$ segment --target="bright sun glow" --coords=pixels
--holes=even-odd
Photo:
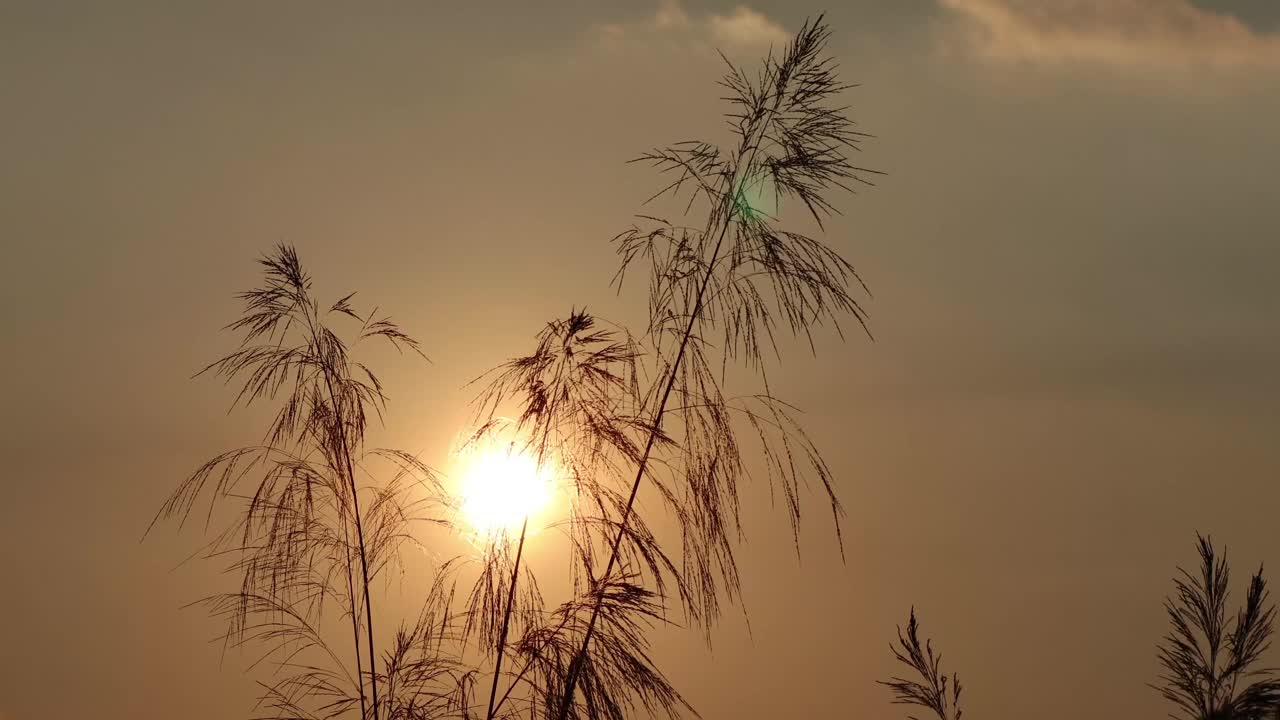
[[[526,518],[536,514],[547,505],[552,493],[552,472],[540,467],[534,458],[518,451],[508,444],[480,449],[471,453],[462,472],[461,485],[461,512],[473,529],[480,534],[494,534],[499,532],[518,533]]]

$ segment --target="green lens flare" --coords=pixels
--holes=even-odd
[[[777,198],[768,175],[762,173],[755,178],[745,180],[740,187],[734,199],[734,206],[736,214],[741,220],[746,221],[771,218],[775,216],[777,209]]]

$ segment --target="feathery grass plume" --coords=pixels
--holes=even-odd
[[[569,536],[576,554],[590,554],[591,505],[619,507],[623,501],[603,477],[620,478],[627,460],[639,456],[633,439],[638,386],[636,362],[638,351],[632,339],[617,329],[601,324],[585,311],[572,310],[566,319],[549,322],[538,335],[534,353],[511,360],[474,381],[489,380],[475,399],[478,438],[509,428],[522,435],[524,449],[539,457],[555,453],[566,485],[578,501],[573,503],[570,520],[552,525]],[[496,409],[511,397],[520,401],[516,420],[509,421],[495,416]],[[585,580],[577,562],[569,563],[575,594],[580,594]],[[520,637],[545,632],[540,620],[530,617]],[[573,618],[568,604],[558,610],[562,630]],[[532,669],[527,663],[513,682],[524,682]],[[511,689],[492,709],[496,713],[510,696]],[[512,603],[502,607],[508,617],[513,613]]]
[[[604,537],[611,537],[617,525],[610,519],[620,516],[626,505],[626,474],[642,457],[641,443],[653,428],[644,418],[639,345],[624,329],[608,325],[584,311],[572,310],[567,318],[550,322],[537,337],[537,347],[531,355],[515,358],[483,376],[491,379],[475,400],[481,435],[502,424],[493,414],[504,401],[514,398],[521,402],[515,428],[524,434],[526,449],[541,458],[554,451],[563,481],[573,499],[569,518],[552,526],[568,535],[581,562],[569,563],[575,594],[582,594],[592,579],[586,568],[594,554],[592,547]],[[646,569],[646,576],[656,584],[659,595],[666,592],[665,579],[678,576],[676,564],[663,553],[641,519],[631,529],[621,549],[632,567]],[[659,430],[656,442],[669,447],[670,441]],[[675,494],[668,495],[674,505]]]
[[[462,663],[457,650],[463,641],[457,630],[460,619],[451,609],[453,599],[452,590],[438,578],[430,590],[415,625],[401,627],[391,648],[384,656],[384,668],[378,678],[385,691],[385,719],[390,720],[434,720],[438,718],[470,718],[470,693],[476,671]]]
[[[740,534],[738,486],[748,475],[735,429],[735,418],[745,418],[760,439],[770,486],[782,486],[797,548],[800,517],[799,487],[813,477],[826,489],[839,539],[841,507],[834,493],[829,468],[794,420],[789,408],[770,394],[764,346],[779,354],[774,332],[781,327],[813,344],[812,329],[827,322],[839,330],[842,315],[852,315],[865,330],[865,313],[851,290],[864,287],[850,263],[818,239],[778,228],[774,219],[748,202],[749,188],[772,183],[775,203],[798,199],[818,225],[836,209],[827,198],[831,190],[850,190],[849,181],[866,182],[870,171],[851,164],[848,154],[863,136],[834,99],[846,87],[837,80],[834,61],[823,53],[830,33],[821,16],[805,23],[777,59],[771,51],[754,80],[731,63],[722,85],[730,91],[730,124],[739,144],[727,152],[706,141],[691,141],[656,150],[637,159],[678,175],[659,195],[690,190],[686,213],[701,199],[707,212],[701,230],[650,217],[649,228],[635,227],[615,238],[623,262],[615,281],[620,291],[627,270],[639,260],[649,264],[649,325],[645,338],[657,363],[656,380],[642,400],[651,427],[600,578],[606,583],[613,577],[641,481],[667,471],[677,506],[682,507],[682,580],[685,615],[708,630],[719,614],[721,592],[732,603],[740,590],[733,545]],[[594,589],[594,608],[569,673],[558,716],[562,720],[574,715],[576,683],[588,662],[606,585]],[[759,377],[761,393],[729,398],[722,389],[728,363],[739,359]],[[660,435],[672,439],[669,450],[658,445]],[[656,449],[663,461],[650,464]]]
[[[1262,720],[1280,709],[1280,670],[1260,666],[1274,630],[1275,606],[1268,603],[1269,594],[1261,567],[1250,581],[1244,604],[1231,619],[1228,610],[1230,569],[1225,552],[1218,556],[1210,538],[1196,535],[1201,564],[1195,575],[1179,567],[1179,577],[1175,577],[1175,595],[1164,602],[1171,628],[1158,648],[1162,672],[1159,685],[1151,685],[1178,708],[1176,716],[1195,720]]]
[[[635,577],[619,575],[602,579],[593,595],[561,604],[544,626],[527,631],[516,649],[525,662],[523,672],[530,672],[537,680],[533,684],[544,717],[578,717],[607,720],[625,720],[639,715],[678,717],[684,712],[695,712],[652,661],[647,635],[654,626],[666,623],[660,598],[634,581]],[[595,643],[590,654],[582,655],[576,639],[586,632],[590,622],[596,622]],[[565,698],[570,697],[568,681],[576,677],[578,697],[572,706],[565,707]]]
[[[705,213],[699,229],[653,217],[614,238],[622,264],[614,281],[620,292],[628,272],[640,264],[648,266],[648,328],[638,339],[593,331],[596,320],[583,312],[549,324],[533,354],[508,363],[484,396],[491,408],[512,400],[525,408],[521,419],[573,448],[576,495],[570,529],[577,552],[573,609],[539,647],[557,648],[556,661],[540,660],[542,687],[562,687],[560,697],[547,705],[559,719],[608,717],[610,699],[578,684],[603,682],[599,669],[616,636],[598,637],[616,618],[601,624],[602,613],[644,613],[641,604],[610,606],[605,599],[642,589],[662,609],[673,587],[686,617],[709,635],[725,601],[736,602],[740,585],[734,550],[740,536],[739,485],[752,475],[745,453],[760,452],[770,489],[781,488],[798,552],[801,487],[815,480],[825,491],[840,539],[841,508],[833,488],[830,470],[797,421],[796,410],[771,394],[765,351],[778,355],[778,332],[802,338],[813,348],[813,330],[826,323],[838,330],[848,314],[866,331],[866,315],[855,294],[866,290],[851,264],[819,239],[783,228],[750,197],[759,187],[772,186],[775,203],[798,201],[821,230],[824,218],[836,210],[828,195],[864,182],[874,173],[849,161],[862,137],[835,98],[845,88],[824,48],[830,34],[821,16],[805,23],[778,58],[771,53],[754,79],[731,63],[722,85],[730,91],[729,123],[737,144],[727,150],[697,139],[654,150],[637,158],[676,178],[655,195],[683,199],[686,215],[698,204]],[[646,479],[678,526],[679,554],[667,552],[636,511],[637,492]],[[730,363],[742,366],[759,384],[746,394],[725,392]],[[747,430],[758,443],[742,443],[739,432]]]
[[[935,654],[930,640],[926,639],[922,646],[919,636],[919,624],[915,613],[912,607],[905,634],[900,626],[898,630],[898,646],[890,646],[896,659],[911,669],[920,677],[919,681],[895,677],[888,681],[877,681],[890,688],[893,694],[893,703],[922,707],[931,711],[941,720],[960,720],[963,713],[959,704],[962,688],[958,675],[954,674],[949,679],[941,669],[941,653]],[[913,720],[919,720],[913,716],[908,716]]]
[[[638,347],[626,331],[603,324],[584,311],[573,310],[566,319],[553,321],[539,333],[533,354],[511,360],[476,380],[489,379],[475,400],[477,431],[470,442],[481,442],[490,437],[517,437],[521,451],[542,464],[553,464],[562,484],[574,498],[568,518],[549,527],[568,536],[575,557],[587,560],[568,564],[575,595],[586,594],[593,546],[614,527],[606,524],[609,513],[619,513],[626,499],[618,490],[624,473],[641,455],[636,439],[647,429],[639,413]],[[571,601],[546,614],[536,597],[536,580],[518,566],[527,528],[527,519],[515,551],[515,566],[508,564],[510,540],[502,537],[485,551],[485,568],[471,594],[468,611],[482,627],[483,648],[497,641],[488,717],[497,717],[516,691],[534,707],[545,707],[557,698],[546,692],[547,682],[555,681],[555,667],[566,668],[564,633],[584,626],[583,614],[591,606]],[[621,620],[610,625],[613,654],[598,661],[591,691],[595,706],[621,713],[633,691],[658,703],[679,704],[670,684],[652,666],[633,620]],[[645,567],[662,591],[664,578],[676,572],[676,565],[664,555],[643,522],[632,524],[631,542],[622,549],[628,558]],[[637,595],[633,584],[624,595],[633,601],[616,606],[640,611],[649,609],[650,597]],[[494,415],[501,404],[513,396],[521,401],[516,419],[506,420]],[[522,661],[519,670],[503,671],[503,658],[509,654]],[[508,689],[498,699],[499,682],[508,682]],[[500,629],[496,637],[484,630]],[[533,590],[516,593],[517,586]]]
[[[350,353],[365,340],[380,340],[421,355],[418,343],[387,318],[355,311],[352,293],[325,309],[312,294],[311,281],[292,247],[281,245],[262,259],[265,284],[238,296],[245,303],[243,315],[227,328],[244,334],[239,348],[200,371],[243,383],[232,406],[279,399],[279,408],[262,444],[225,452],[208,461],[178,486],[154,519],[175,518],[183,526],[204,497],[206,532],[220,506],[232,505],[232,521],[205,546],[205,557],[232,558],[228,571],[240,577],[240,591],[207,599],[208,610],[227,621],[226,646],[239,646],[251,640],[269,647],[261,659],[276,663],[276,679],[265,687],[261,708],[270,718],[338,717],[358,707],[361,718],[393,717],[392,697],[379,698],[379,681],[403,686],[408,659],[427,638],[424,627],[402,632],[383,672],[379,674],[370,586],[375,577],[394,566],[415,522],[439,522],[427,514],[443,492],[432,470],[407,452],[365,449],[365,432],[370,414],[380,417],[388,397],[376,375]],[[351,626],[355,673],[322,637],[322,619],[326,605],[336,605]],[[329,323],[334,320],[351,322],[355,332],[346,341]],[[374,463],[388,464],[390,473],[373,470]],[[363,481],[377,476],[387,478],[381,483]]]

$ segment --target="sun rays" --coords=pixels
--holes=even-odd
[[[477,534],[488,536],[519,533],[526,520],[549,509],[554,491],[555,473],[547,462],[541,463],[531,454],[521,450],[515,442],[481,443],[467,448],[459,457],[458,511],[466,527]]]

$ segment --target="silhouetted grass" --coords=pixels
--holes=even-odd
[[[547,325],[534,352],[501,366],[479,399],[491,413],[508,402],[521,407],[518,423],[537,446],[565,454],[576,497],[566,530],[576,550],[570,567],[576,598],[553,611],[551,623],[530,620],[515,647],[538,672],[547,717],[623,718],[628,694],[670,714],[684,705],[649,661],[630,615],[651,623],[663,621],[668,596],[679,602],[686,618],[709,634],[725,602],[736,602],[740,587],[735,548],[740,536],[739,487],[751,474],[744,453],[759,451],[770,487],[781,489],[798,548],[801,486],[815,480],[826,492],[839,539],[841,510],[828,467],[797,421],[795,409],[771,394],[765,351],[779,352],[775,336],[779,330],[812,343],[813,329],[851,316],[865,329],[866,316],[854,293],[866,291],[851,265],[821,240],[777,227],[777,220],[747,202],[747,188],[772,183],[776,201],[798,201],[819,226],[834,208],[827,196],[873,173],[849,162],[862,136],[834,100],[843,89],[833,61],[824,54],[829,32],[821,17],[804,25],[778,58],[771,53],[754,78],[731,64],[722,85],[730,91],[728,120],[738,143],[727,150],[697,139],[658,149],[636,158],[677,177],[658,194],[688,199],[686,213],[699,205],[700,230],[653,217],[614,238],[622,264],[615,279],[619,292],[629,269],[647,265],[649,326],[635,337],[623,328],[601,329],[601,321],[582,310]],[[647,483],[662,501],[661,515],[675,519],[680,539],[679,551],[667,550],[635,507],[640,487]],[[725,388],[729,363],[740,365],[759,383],[747,393],[730,395]]]
[[[402,676],[411,659],[421,665],[430,627],[422,624],[401,632],[384,673],[379,673],[370,585],[379,572],[395,561],[400,546],[411,539],[410,526],[414,521],[439,521],[420,514],[442,496],[434,472],[415,457],[396,450],[365,450],[364,437],[370,414],[379,416],[388,397],[374,372],[350,356],[350,349],[367,340],[381,340],[422,355],[417,343],[388,318],[356,313],[349,294],[325,309],[312,294],[310,281],[293,247],[281,246],[262,260],[265,284],[240,295],[245,304],[242,316],[227,328],[244,334],[239,348],[200,371],[243,383],[233,406],[276,399],[279,408],[262,444],[218,454],[180,484],[156,516],[186,522],[202,497],[207,501],[206,530],[218,506],[232,505],[232,520],[206,547],[208,557],[230,558],[229,571],[239,576],[240,590],[206,599],[209,612],[228,621],[227,644],[237,646],[252,641],[267,648],[262,658],[276,664],[275,680],[264,687],[263,708],[271,718],[337,717],[358,706],[362,717],[402,717],[379,696],[379,685]],[[327,604],[337,604],[351,623],[355,674],[325,640],[319,627]],[[360,484],[377,461],[389,467],[382,482]],[[329,322],[345,319],[353,326],[351,346]]]
[[[323,310],[292,247],[263,258],[265,285],[244,295],[245,314],[229,327],[244,334],[242,346],[204,370],[242,384],[236,403],[277,399],[278,410],[262,444],[218,455],[181,484],[158,514],[185,522],[203,498],[210,523],[217,507],[230,506],[233,522],[213,536],[207,556],[230,558],[241,589],[206,600],[209,611],[228,621],[228,645],[256,645],[276,668],[259,705],[264,718],[336,718],[353,714],[380,720],[486,716],[602,720],[693,712],[650,656],[649,633],[670,619],[673,604],[708,636],[725,604],[738,602],[739,487],[756,473],[782,495],[798,552],[802,485],[822,486],[842,551],[841,515],[829,468],[798,422],[798,411],[770,391],[768,355],[778,355],[778,333],[812,342],[815,328],[854,320],[866,331],[862,284],[851,264],[821,240],[786,228],[748,200],[748,189],[770,183],[776,199],[800,204],[819,227],[834,208],[829,196],[871,176],[848,159],[862,137],[835,99],[844,88],[825,49],[829,31],[821,18],[807,22],[777,58],[771,52],[754,78],[731,64],[725,79],[736,146],[723,149],[703,140],[678,143],[637,158],[678,177],[662,191],[698,207],[698,229],[651,217],[614,239],[621,263],[615,282],[619,292],[630,270],[648,274],[648,325],[638,334],[578,310],[545,325],[532,351],[483,376],[472,444],[502,438],[561,471],[574,498],[566,518],[555,526],[570,539],[569,600],[549,608],[523,556],[527,522],[516,539],[500,531],[480,540],[479,557],[463,554],[440,564],[416,622],[401,624],[393,642],[378,654],[370,585],[396,558],[415,521],[451,524],[435,510],[455,504],[432,469],[407,453],[364,449],[366,423],[387,401],[381,384],[328,323],[333,319],[355,323],[354,343],[378,338],[419,353],[417,343],[387,319],[355,312],[349,295]],[[324,636],[322,621],[334,604],[351,626],[354,673]],[[661,500],[647,517],[635,504],[643,484]],[[728,392],[729,365],[745,370],[747,392]],[[679,547],[653,530],[665,518],[673,519]],[[475,700],[476,685],[488,679],[487,703]],[[505,421],[496,412],[514,402],[518,417]],[[378,460],[390,464],[390,477],[373,469]]]
[[[912,680],[895,677],[887,681],[877,681],[890,688],[893,694],[893,703],[921,707],[929,710],[941,720],[960,720],[963,714],[959,704],[962,688],[958,675],[953,674],[949,679],[941,669],[941,653],[935,654],[930,639],[921,644],[919,636],[919,624],[913,607],[905,633],[900,626],[898,630],[898,646],[889,646],[896,659],[919,676],[919,680]],[[908,716],[913,720],[917,720],[916,716]]]
[[[1179,576],[1174,578],[1175,594],[1164,602],[1171,628],[1158,648],[1163,674],[1155,688],[1178,709],[1170,717],[1191,720],[1272,720],[1280,716],[1280,670],[1262,666],[1263,656],[1269,649],[1276,615],[1260,568],[1250,581],[1244,604],[1232,616],[1228,609],[1230,570],[1225,554],[1218,554],[1209,538],[1197,535],[1200,566],[1196,574],[1179,568]],[[927,708],[941,720],[959,720],[961,687],[958,676],[952,675],[948,694],[948,679],[941,669],[941,654],[935,654],[929,641],[920,642],[918,622],[913,608],[905,634],[899,627],[897,646],[890,646],[896,659],[920,677],[915,681],[896,677],[880,683],[891,688],[895,703]]]
[[[1275,606],[1268,603],[1269,595],[1261,566],[1250,581],[1243,606],[1231,617],[1228,609],[1230,570],[1225,553],[1218,555],[1210,538],[1197,535],[1200,569],[1194,574],[1179,568],[1179,576],[1174,578],[1175,594],[1164,602],[1171,628],[1159,648],[1159,659],[1164,672],[1155,688],[1179,710],[1170,717],[1183,717],[1195,720],[1262,720],[1280,711],[1280,677],[1276,668],[1259,667],[1274,630]]]
[[[513,359],[485,376],[486,382],[476,400],[478,428],[475,440],[496,434],[519,437],[523,450],[543,462],[553,460],[575,498],[567,518],[552,526],[571,539],[570,580],[576,597],[547,611],[532,573],[518,571],[519,544],[514,567],[509,561],[511,538],[494,537],[486,549],[484,567],[470,595],[468,614],[483,627],[481,646],[496,653],[488,717],[497,717],[514,697],[528,698],[534,715],[554,716],[574,657],[574,637],[583,632],[594,604],[587,596],[593,540],[613,526],[602,527],[599,518],[606,508],[620,507],[625,500],[617,490],[623,471],[641,455],[635,437],[646,429],[638,412],[638,346],[622,329],[604,325],[583,311],[574,311],[565,319],[551,322],[538,334],[534,353]],[[659,595],[626,578],[610,586],[600,651],[589,670],[590,717],[622,720],[640,710],[674,715],[688,706],[648,656],[647,628],[663,621]],[[644,523],[633,523],[628,556],[662,578],[677,571]],[[520,399],[516,418],[508,421],[494,416],[497,407],[512,397]],[[517,669],[502,671],[502,658],[512,655]],[[505,680],[509,686],[498,698],[499,682]],[[516,594],[516,581],[530,591]],[[508,642],[507,626],[517,629]]]

